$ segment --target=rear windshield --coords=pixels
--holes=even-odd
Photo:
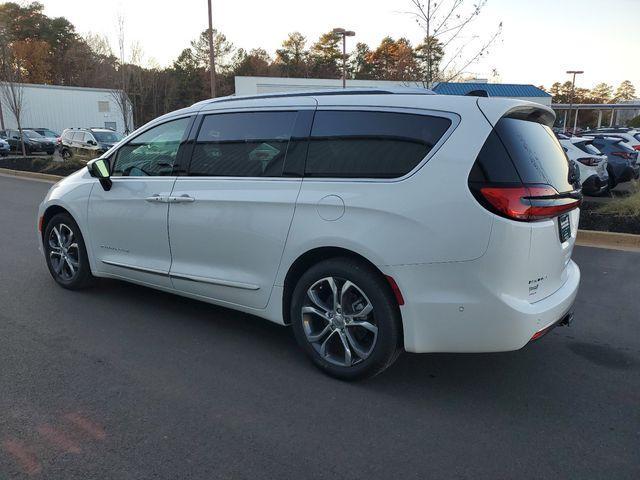
[[[595,155],[602,155],[602,153],[594,146],[593,146],[591,142],[578,142],[574,144],[578,148],[583,152]]]
[[[479,154],[469,178],[470,182],[482,182],[506,184],[541,184],[553,186],[559,193],[571,191],[575,188],[570,181],[570,172],[568,160],[560,144],[550,128],[541,124],[525,120],[510,118],[502,118],[489,136]]]
[[[565,154],[560,144],[549,127],[534,122],[511,118],[503,118],[496,124],[496,130],[500,138],[509,154],[522,181],[527,184],[544,184],[552,186],[559,192],[572,191],[573,187],[569,181],[569,165]]]
[[[635,139],[639,141],[640,141],[640,133],[636,133],[634,136]]]

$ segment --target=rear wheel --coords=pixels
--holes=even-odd
[[[62,149],[61,154],[62,158],[66,160],[66,159],[70,159],[72,156],[72,154],[70,150],[68,149]]]
[[[399,309],[388,284],[378,272],[366,263],[348,258],[337,258],[321,262],[309,269],[300,279],[294,291],[291,306],[292,327],[298,343],[316,365],[325,372],[340,379],[353,380],[372,377],[382,372],[394,362],[401,350],[401,323]]]
[[[65,213],[61,213],[54,216],[47,224],[43,240],[47,266],[54,280],[63,287],[69,289],[79,289],[89,286],[94,278],[91,273],[85,244],[79,228],[71,216]]]
[[[613,173],[612,169],[608,167],[607,169],[609,177],[608,181],[609,189],[609,190],[613,190],[617,185],[618,183]]]

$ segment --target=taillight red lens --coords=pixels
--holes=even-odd
[[[591,157],[585,157],[583,158],[578,158],[577,161],[587,166],[597,166],[599,162],[599,160],[595,158]]]
[[[611,154],[628,160],[633,158],[636,155],[630,152],[629,152],[615,151],[617,152],[612,152]]]
[[[636,145],[634,145],[633,148],[638,151],[640,151],[640,144]]]
[[[557,191],[551,187],[524,186],[520,187],[484,187],[480,189],[481,194],[498,213],[510,219],[522,221],[535,221],[555,217],[579,207],[581,200],[573,198],[564,198],[559,196]]]

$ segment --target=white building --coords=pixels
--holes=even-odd
[[[435,85],[433,89],[437,94],[454,95],[463,95],[474,90],[485,90],[490,97],[502,97],[522,99],[551,106],[551,95],[532,85],[508,84],[493,84],[483,80],[474,79],[470,81],[458,82],[443,82]],[[253,95],[267,93],[308,90],[314,90],[342,88],[342,79],[326,79],[235,76],[235,95]],[[347,87],[361,88],[390,87],[423,87],[421,82],[369,80],[358,80],[348,79],[346,83]]]
[[[107,89],[31,84],[23,84],[23,108],[21,122],[22,127],[43,128],[48,128],[59,133],[66,128],[75,127],[102,127],[111,128],[121,133],[125,131],[122,113],[111,90]],[[17,128],[16,119],[6,103],[4,97],[0,94],[0,122],[2,129],[11,128]],[[130,130],[133,130],[133,116],[130,103],[128,113]]]

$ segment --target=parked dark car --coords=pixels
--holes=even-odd
[[[608,164],[607,168],[609,175],[609,182],[610,188],[614,188],[618,183],[640,178],[640,166],[638,163],[638,152],[628,145],[620,138],[601,135],[591,135],[584,138],[593,138],[592,144],[599,150],[608,157]]]
[[[60,134],[50,129],[41,127],[26,127],[25,130],[30,130],[34,131],[43,136],[50,139],[55,140],[59,138]]]
[[[41,135],[33,130],[23,129],[22,131],[24,142],[25,150],[27,154],[42,152],[51,155],[55,152],[56,146],[55,140],[52,140]],[[6,140],[10,144],[10,149],[20,153],[22,149],[21,135],[18,130],[9,129],[0,131],[0,137]]]
[[[78,155],[90,157],[96,157],[105,152],[122,139],[122,135],[110,129],[104,128],[70,128],[64,130],[61,137],[60,154],[65,158],[69,158],[74,155]]]

